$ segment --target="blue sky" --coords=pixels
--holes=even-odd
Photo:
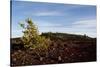
[[[33,21],[38,27],[40,33],[43,32],[59,32],[75,34],[83,34],[81,35],[85,34],[92,37],[96,37],[96,6],[88,5],[80,5],[68,4],[64,4],[50,3],[34,2],[17,1],[12,1],[12,26],[11,24],[12,28],[12,37],[19,37],[23,35],[22,33],[22,29],[19,25],[18,23],[20,22],[24,22],[26,18],[31,18]]]

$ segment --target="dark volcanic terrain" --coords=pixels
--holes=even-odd
[[[21,40],[21,38],[12,38],[11,41],[11,66],[15,66],[30,65],[35,65],[50,64],[66,63],[82,62],[85,62],[96,61],[96,38],[92,38],[85,35],[76,35],[72,34],[58,33],[43,33],[39,36],[43,36],[47,38],[50,38],[51,42],[47,52],[43,53],[45,52],[43,51],[42,50],[40,55],[37,55],[35,51],[37,50],[35,49],[25,49]]]

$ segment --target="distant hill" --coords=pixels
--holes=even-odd
[[[42,33],[41,36],[49,37],[49,38],[53,39],[57,38],[55,39],[60,38],[60,39],[73,40],[71,41],[75,40],[80,40],[78,41],[83,40],[92,40],[97,38],[93,38],[86,35],[85,34],[83,35],[70,34],[66,33],[54,33],[48,32],[46,33]]]
[[[46,32],[48,33],[43,33],[39,36],[43,36],[47,38],[51,38],[49,39],[54,42],[57,41],[61,41],[63,43],[64,42],[68,42],[66,43],[71,42],[78,45],[79,44],[86,44],[84,45],[89,44],[87,45],[91,44],[89,45],[97,43],[96,42],[96,38],[92,38],[85,35],[78,35],[74,34],[62,33],[56,33]],[[17,49],[22,48],[20,49],[24,48],[23,45],[23,44],[21,40],[21,37],[17,38],[11,38],[11,48],[13,49]]]
[[[93,38],[86,35],[78,35],[74,34],[62,33],[56,33],[46,32],[48,33],[43,33],[39,36],[45,36],[46,38],[50,38],[52,40],[56,39],[60,39],[73,40],[79,40],[77,41],[84,40],[96,40],[96,38]],[[16,44],[21,43],[21,37],[17,37],[19,38],[11,38],[11,43],[13,44],[14,43],[18,43]]]

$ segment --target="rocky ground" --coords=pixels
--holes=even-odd
[[[91,40],[83,40],[85,41],[81,40],[83,41],[79,40],[81,39],[72,41],[67,39],[62,40],[57,38],[56,40],[54,39],[50,45],[50,47],[49,47],[47,52],[43,53],[42,54],[42,51],[40,55],[36,54],[35,50],[33,49],[21,49],[23,48],[17,49],[18,48],[11,49],[11,66],[16,66],[31,65],[39,65],[48,64],[52,64],[67,63],[82,62],[96,61],[96,41],[95,39]]]

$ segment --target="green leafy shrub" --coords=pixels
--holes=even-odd
[[[30,49],[37,49],[38,51],[36,52],[40,51],[38,52],[45,50],[46,51],[47,50],[50,43],[50,39],[48,37],[48,39],[44,37],[39,35],[39,32],[37,26],[33,23],[31,19],[27,19],[26,22],[27,23],[20,23],[20,26],[24,29],[23,34],[24,34],[22,38],[22,42],[23,42],[25,48]]]

